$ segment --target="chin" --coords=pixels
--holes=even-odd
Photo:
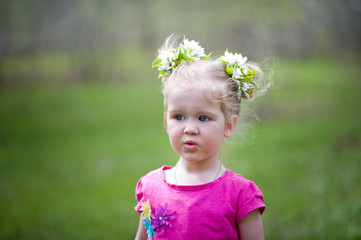
[[[198,156],[191,156],[188,154],[183,154],[179,156],[181,157],[181,158],[188,162],[194,163],[199,162],[204,160],[205,158]]]

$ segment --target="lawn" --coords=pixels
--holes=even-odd
[[[54,84],[28,84],[11,87],[0,92],[0,239],[133,239],[140,217],[133,209],[135,203],[134,188],[139,178],[149,171],[163,165],[174,165],[178,159],[170,146],[162,124],[163,106],[155,70],[153,79],[122,83]],[[222,159],[226,166],[252,180],[263,190],[267,207],[263,217],[266,239],[361,239],[361,162],[360,92],[359,69],[360,61],[320,59],[278,61],[274,68],[274,85],[267,95],[258,101],[247,105],[254,109],[260,119],[245,133],[240,129],[240,136],[227,143]]]

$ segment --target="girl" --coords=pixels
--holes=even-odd
[[[169,42],[174,41],[171,35],[167,40],[163,48],[159,50],[159,56],[153,63],[153,67],[157,67],[162,78],[165,111],[164,112],[164,126],[169,136],[171,146],[180,157],[175,167],[164,166],[159,169],[150,172],[140,179],[136,187],[136,198],[139,202],[134,209],[141,214],[136,239],[248,239],[264,239],[263,227],[261,215],[265,209],[262,193],[254,183],[224,167],[219,159],[219,150],[225,138],[229,138],[234,132],[237,125],[240,109],[241,99],[251,99],[263,91],[256,91],[262,78],[261,69],[251,64],[246,64],[247,58],[239,54],[233,54],[226,51],[224,56],[216,60],[207,60],[210,55],[206,55],[197,42],[185,39],[177,48]]]

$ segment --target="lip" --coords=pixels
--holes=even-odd
[[[190,140],[188,140],[184,142],[184,148],[189,151],[194,151],[198,148],[198,144],[194,141]]]

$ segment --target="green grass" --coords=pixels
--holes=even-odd
[[[47,85],[29,85],[10,88],[0,93],[0,239],[133,239],[137,227],[139,216],[133,209],[135,204],[134,189],[139,178],[147,172],[164,164],[172,165],[178,160],[170,146],[162,125],[162,98],[156,78],[152,82],[138,81],[129,84]],[[359,97],[361,86],[359,79],[359,62],[319,60],[282,61],[275,67],[274,88],[254,106],[260,120],[248,134],[254,138],[251,144],[236,140],[230,146],[230,151],[225,153],[223,161],[233,170],[255,181],[264,193],[267,208],[263,216],[266,238],[271,239],[361,239],[361,190],[359,186],[361,181],[361,128],[359,123],[361,104]]]

